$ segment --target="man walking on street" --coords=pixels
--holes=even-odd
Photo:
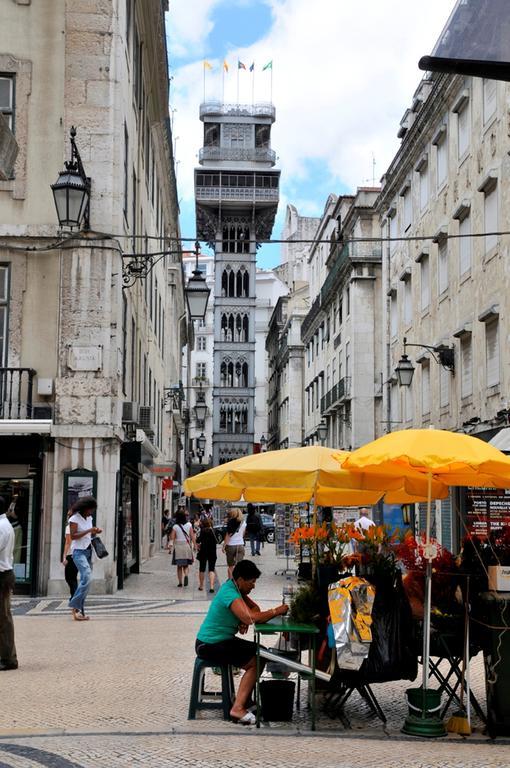
[[[371,527],[375,525],[374,521],[370,518],[369,513],[369,508],[364,507],[359,510],[361,516],[354,522],[354,526],[361,532],[368,530]]]
[[[14,636],[14,626],[11,611],[11,593],[14,588],[15,580],[13,568],[13,557],[15,537],[15,532],[6,515],[6,503],[4,498],[0,496],[0,671],[15,670],[18,666]]]

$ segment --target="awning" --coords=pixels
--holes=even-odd
[[[500,430],[489,442],[491,445],[505,453],[510,453],[510,427],[508,427]]]

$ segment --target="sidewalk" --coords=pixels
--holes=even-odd
[[[412,684],[405,681],[374,686],[374,691],[389,721],[385,729],[355,693],[346,708],[353,730],[345,730],[341,722],[319,714],[316,734],[310,735],[307,708],[303,707],[292,723],[265,725],[259,732],[223,721],[218,712],[197,713],[197,721],[186,720],[196,633],[213,595],[198,591],[195,564],[188,588],[177,588],[175,570],[166,551],[161,551],[126,581],[124,590],[111,597],[91,597],[88,602],[91,622],[72,622],[65,598],[15,599],[15,625],[20,668],[1,677],[3,710],[0,717],[0,765],[34,766],[17,752],[15,764],[5,753],[7,746],[47,748],[70,757],[76,747],[75,765],[122,766],[128,748],[130,765],[180,765],[176,762],[167,762],[170,733],[172,748],[181,755],[184,765],[213,766],[266,766],[282,765],[347,766],[394,766],[389,741],[402,742],[400,731],[406,712],[403,692]],[[403,766],[509,766],[510,751],[504,743],[489,744],[479,729],[468,741],[454,735],[440,741],[406,740],[405,753],[415,762],[398,761]],[[286,564],[274,557],[274,545],[266,545],[261,558],[255,558],[263,573],[253,596],[263,607],[279,603],[286,578],[274,572]],[[473,689],[484,707],[481,656],[473,666]],[[232,743],[239,741],[254,759],[233,760]],[[219,581],[226,579],[224,557],[219,549]],[[64,763],[41,763],[65,768]],[[92,763],[88,753],[100,755]],[[295,734],[300,736],[297,756]],[[109,753],[115,744],[115,758]],[[144,755],[152,759],[143,763]],[[256,748],[257,758],[250,751]]]

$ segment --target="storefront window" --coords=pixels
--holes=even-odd
[[[16,581],[22,583],[31,582],[33,558],[32,554],[33,532],[34,521],[33,516],[33,479],[0,479],[0,495],[5,499],[7,507],[7,516],[15,532],[14,555],[13,562]]]

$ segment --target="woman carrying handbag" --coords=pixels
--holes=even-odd
[[[88,594],[92,577],[92,566],[91,562],[92,552],[92,537],[102,532],[100,528],[93,525],[93,515],[97,508],[97,501],[92,497],[81,497],[71,508],[73,513],[69,518],[69,522],[71,541],[71,554],[80,576],[78,587],[69,602],[72,612],[73,618],[78,621],[89,620],[84,611],[85,601]]]
[[[177,566],[178,587],[188,586],[189,580],[188,575],[189,569],[189,565],[193,563],[193,552],[196,547],[196,542],[195,535],[192,524],[186,521],[186,514],[180,509],[176,514],[176,521],[170,536],[170,546],[169,551],[172,555],[172,563]]]

